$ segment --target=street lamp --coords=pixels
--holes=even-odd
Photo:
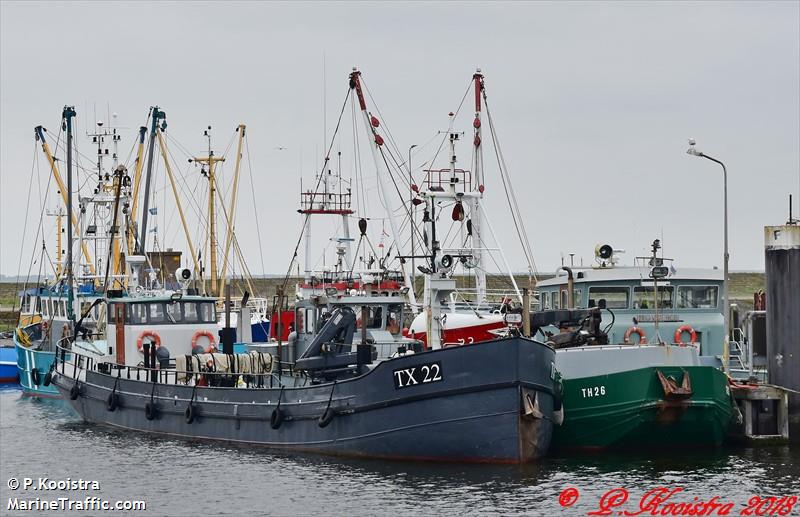
[[[687,154],[698,157],[705,158],[719,164],[722,168],[723,172],[724,208],[724,252],[723,275],[723,293],[724,315],[724,349],[723,351],[724,369],[727,373],[729,369],[729,350],[728,348],[730,336],[730,313],[729,290],[729,259],[728,236],[728,208],[727,185],[727,171],[723,162],[700,151],[695,148],[696,143],[694,139],[689,139],[689,147]]]
[[[412,144],[408,150],[408,159],[407,164],[408,168],[410,195],[410,203],[409,207],[411,211],[411,258],[412,262],[411,267],[411,275],[412,289],[415,289],[415,261],[414,257],[415,253],[414,241],[415,223],[415,207],[413,203],[414,195],[414,191],[410,188],[413,184],[413,180],[411,162],[411,153],[413,149],[417,147],[417,144]]]

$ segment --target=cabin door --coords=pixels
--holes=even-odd
[[[114,304],[114,308],[116,336],[116,360],[118,364],[125,364],[125,304],[119,303]]]

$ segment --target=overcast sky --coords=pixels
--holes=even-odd
[[[644,252],[654,238],[662,238],[666,254],[686,266],[722,266],[722,173],[715,163],[686,155],[687,137],[695,138],[699,149],[726,162],[729,172],[731,269],[763,269],[763,225],[783,224],[788,216],[788,194],[795,194],[795,215],[800,209],[800,2],[772,2],[402,3],[132,2],[0,2],[0,7],[0,273],[16,275],[28,192],[36,152],[32,127],[41,124],[57,134],[62,106],[74,103],[78,112],[79,148],[91,156],[84,128],[111,109],[124,129],[120,154],[126,157],[152,104],[166,110],[170,136],[193,153],[204,150],[203,129],[211,124],[217,149],[226,146],[239,122],[247,124],[259,219],[256,223],[248,178],[243,186],[237,231],[252,272],[261,272],[256,232],[261,232],[266,273],[285,272],[301,223],[296,212],[300,177],[311,178],[322,157],[325,111],[329,137],[346,91],[350,68],[358,65],[400,149],[424,143],[447,126],[447,112],[456,109],[475,67],[482,67],[495,122],[540,271],[552,271],[569,252],[588,263],[597,242],[627,249],[627,261]],[[487,166],[487,206],[513,269],[524,270],[525,263],[510,223],[497,171]],[[34,188],[28,234],[34,234],[40,205]],[[177,223],[166,220],[165,240],[180,235]],[[33,244],[28,236],[22,267],[25,273]],[[413,161],[430,159],[431,146],[420,149]],[[38,181],[46,181],[47,169],[40,155]],[[468,116],[462,130],[470,131]]]

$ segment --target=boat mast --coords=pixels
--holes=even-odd
[[[372,137],[372,145],[370,146],[375,164],[379,196],[382,200],[390,225],[393,240],[398,251],[401,241],[391,204],[393,197],[389,195],[388,188],[385,184],[386,177],[389,173],[382,158],[381,147],[385,140],[376,132],[380,124],[377,118],[368,114],[360,80],[361,72],[354,68],[350,76],[350,87],[356,91],[367,134]],[[400,260],[400,266],[408,292],[409,301],[412,306],[416,306],[416,298],[413,285],[404,260]]]
[[[215,157],[211,147],[211,137],[210,132],[211,126],[203,133],[208,139],[208,153],[207,157],[197,157],[189,160],[198,163],[208,165],[209,196],[208,201],[209,238],[210,246],[209,252],[211,269],[210,274],[211,283],[210,288],[211,293],[217,293],[217,247],[215,206],[216,192],[215,167],[217,162],[224,161],[224,157]]]
[[[67,317],[70,324],[75,322],[75,316],[73,306],[74,299],[73,284],[74,273],[73,270],[73,255],[72,251],[73,241],[73,216],[74,218],[72,203],[72,151],[73,142],[72,127],[72,119],[77,114],[73,106],[65,106],[62,113],[63,120],[66,126],[67,142],[66,146],[67,178],[67,258],[65,266],[66,272],[68,292],[67,301]]]
[[[63,201],[65,206],[69,203],[68,199],[67,188],[64,183],[56,163],[56,161],[45,139],[44,133],[46,130],[40,125],[35,128],[36,139],[40,141],[42,146],[43,151],[48,160],[54,178],[58,186]],[[90,258],[88,247],[84,243],[82,250],[86,262],[90,264],[90,270],[94,275],[94,267]],[[71,216],[72,226],[77,227],[77,218],[74,213]]]
[[[239,124],[237,131],[239,135],[237,153],[235,164],[234,177],[230,203],[230,207],[228,211],[229,218],[227,222],[227,230],[222,270],[218,296],[222,297],[224,287],[226,283],[227,272],[230,249],[234,234],[234,226],[239,178],[243,144],[246,128],[246,124]]]
[[[147,129],[144,125],[139,128],[139,136],[136,163],[133,181],[133,186],[132,203],[129,218],[129,223],[126,232],[128,236],[128,252],[132,254],[136,247],[135,240],[135,235],[136,231],[135,224],[137,213],[139,193],[143,164],[145,144],[144,146]]]
[[[483,217],[481,205],[484,189],[483,166],[483,156],[481,144],[481,94],[483,90],[483,76],[478,68],[473,76],[475,99],[475,118],[473,122],[474,132],[474,149],[475,161],[474,172],[478,195],[471,198],[471,212],[470,219],[473,248],[473,259],[475,263],[476,295],[476,301],[479,306],[485,301],[486,292],[485,248],[482,231],[483,227]]]
[[[142,216],[142,226],[140,234],[140,241],[137,247],[137,254],[144,254],[146,251],[146,244],[147,228],[149,208],[149,200],[152,169],[154,154],[154,143],[159,122],[165,118],[165,113],[156,106],[152,108],[152,116],[151,131],[148,144],[148,158],[147,169],[145,175],[145,185],[144,200]]]

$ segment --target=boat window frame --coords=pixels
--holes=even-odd
[[[126,322],[132,325],[146,325],[150,324],[149,319],[149,310],[148,306],[149,302],[145,301],[144,302],[128,303],[126,311]],[[140,316],[144,314],[144,319]]]
[[[182,307],[183,319],[182,318],[183,323],[191,324],[196,323],[201,323],[200,319],[200,315],[198,306],[199,302],[194,300],[189,300],[181,302]],[[187,309],[190,305],[194,308],[194,312],[191,318],[187,316]]]
[[[387,331],[396,336],[400,336],[402,333],[403,309],[404,308],[403,304],[388,304],[386,312],[386,325],[385,327]],[[392,325],[392,321],[394,321],[394,325]]]
[[[681,284],[676,287],[676,291],[675,308],[683,310],[694,310],[698,309],[702,310],[715,309],[719,309],[720,295],[720,286],[713,284]],[[681,305],[681,301],[680,294],[682,289],[690,289],[693,288],[713,288],[715,291],[714,304],[710,307],[685,307]]]
[[[165,309],[164,316],[167,322],[171,324],[180,324],[184,323],[183,310],[183,302],[175,300],[166,303]],[[172,308],[177,308],[177,314],[173,314],[170,310]]]
[[[592,289],[603,289],[607,288],[618,289],[623,289],[627,290],[626,303],[625,307],[621,307],[607,306],[613,310],[626,310],[631,308],[633,298],[631,289],[630,285],[599,285],[595,286],[588,286],[588,296],[587,307],[588,305],[588,301],[595,300],[595,308],[600,298],[593,297],[592,293]],[[606,303],[608,304],[608,299],[606,299]]]
[[[217,323],[216,307],[215,302],[211,301],[198,301],[198,311],[199,323]],[[206,317],[208,315],[204,308],[210,307],[210,317]]]
[[[159,301],[150,301],[146,303],[149,321],[150,324],[166,324],[168,321],[166,317],[166,310],[163,302]],[[161,310],[160,315],[154,315],[153,309],[158,308]]]
[[[658,285],[657,288],[660,293],[666,291],[670,291],[670,300],[671,302],[669,306],[665,306],[663,303],[659,303],[658,311],[666,309],[670,310],[674,310],[676,301],[675,294],[675,285]],[[646,286],[639,285],[639,286],[634,285],[633,288],[632,308],[635,310],[655,310],[655,307],[636,307],[636,296],[637,290],[645,290],[650,295],[652,295],[653,287],[652,285]],[[648,302],[653,300],[649,299]]]

